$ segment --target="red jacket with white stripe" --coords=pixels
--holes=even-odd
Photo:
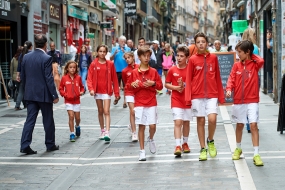
[[[135,62],[132,66],[132,64],[129,64],[126,68],[122,70],[122,78],[125,85],[124,91],[124,95],[127,96],[134,96],[133,90],[131,88],[130,90],[130,85],[126,84],[128,83],[128,79],[129,79],[132,73],[132,71],[139,68],[139,64],[135,64]]]
[[[99,79],[97,75],[97,71],[96,62],[98,62],[98,58],[97,58],[93,60],[93,61],[90,65],[88,71],[87,82],[88,90],[91,91],[93,90],[96,94],[97,82],[99,80],[107,80],[107,94],[111,96],[112,96],[114,90],[114,93],[117,98],[118,97],[120,96],[119,92],[119,88],[117,76],[115,67],[113,62],[109,60],[106,60],[107,68],[107,70],[106,77],[102,79],[101,78]]]
[[[190,57],[189,60],[187,70],[186,80],[185,97],[186,105],[192,105],[191,101],[192,99],[209,98],[218,98],[219,103],[223,103],[225,102],[223,86],[222,85],[219,67],[217,56],[214,54],[207,53],[205,54],[196,54]]]
[[[139,68],[134,70],[133,71],[131,76],[128,81],[128,85],[133,92],[134,94],[135,104],[134,102],[135,107],[140,107],[138,106],[147,107],[157,106],[156,94],[156,90],[162,90],[163,86],[162,81],[156,69],[149,67],[149,69],[147,70],[142,72]],[[145,87],[143,83],[148,80],[155,81],[155,86]],[[131,87],[131,83],[135,81],[138,80],[139,82],[139,87],[135,88]]]
[[[73,79],[71,78],[69,74],[65,75],[64,75],[61,80],[59,90],[61,96],[64,97],[65,101],[65,103],[74,104],[80,104],[80,92],[84,92],[84,87],[82,83],[81,77],[79,75],[75,74]]]
[[[227,83],[226,91],[234,91],[234,104],[259,103],[259,82],[258,73],[259,69],[263,66],[264,62],[262,58],[258,56],[253,54],[251,57],[251,60],[247,60],[242,63],[243,62],[236,62],[233,66],[229,77]]]

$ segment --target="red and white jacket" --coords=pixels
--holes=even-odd
[[[262,58],[258,56],[253,54],[251,57],[251,60],[246,60],[244,63],[240,62],[236,62],[233,66],[229,77],[227,82],[226,91],[233,91],[234,93],[234,104],[238,104],[257,103],[259,102],[259,82],[258,73],[259,69],[263,66],[264,62]]]
[[[219,67],[217,56],[214,54],[207,53],[205,54],[196,54],[190,57],[189,60],[187,69],[186,82],[185,97],[186,105],[192,105],[191,102],[192,99],[207,98],[218,98],[219,103],[223,103],[225,102],[223,86],[222,85]]]
[[[61,96],[64,97],[65,101],[65,103],[74,104],[80,104],[80,92],[84,92],[84,87],[82,83],[81,77],[79,75],[75,74],[73,79],[71,78],[69,74],[65,75],[64,75],[61,80],[59,90]]]
[[[130,90],[130,85],[127,85],[128,80],[130,77],[132,73],[132,71],[139,68],[139,64],[135,64],[135,62],[132,66],[132,64],[129,64],[126,68],[122,70],[122,78],[125,85],[124,91],[124,95],[127,96],[134,96],[133,90],[131,88]]]
[[[90,65],[88,71],[87,82],[88,90],[91,91],[93,90],[96,94],[97,82],[99,80],[107,80],[107,94],[111,96],[112,96],[114,90],[114,93],[117,98],[118,97],[120,96],[119,92],[119,88],[117,76],[115,67],[113,62],[109,60],[106,60],[107,68],[106,78],[102,79],[97,77],[97,71],[96,62],[98,62],[98,58],[97,58],[93,60],[93,61]]]
[[[145,71],[141,71],[139,68],[134,70],[133,71],[131,76],[128,81],[128,89],[129,87],[132,91],[133,90],[135,102],[134,105],[136,107],[142,106],[143,107],[150,107],[155,106],[157,105],[156,94],[156,90],[162,90],[163,86],[162,81],[156,69],[149,67],[149,69]],[[155,81],[155,86],[146,87],[142,84],[147,80]],[[131,83],[137,80],[139,80],[139,87],[135,88],[131,87]]]

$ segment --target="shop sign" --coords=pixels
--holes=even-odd
[[[50,3],[50,18],[57,19],[55,20],[60,20],[60,7],[57,5]]]
[[[137,8],[136,4],[136,0],[125,0],[124,3],[125,1],[125,5],[124,12],[125,16],[132,16],[136,15],[136,6]]]
[[[93,33],[88,33],[88,38],[94,39],[95,38],[95,34]]]
[[[38,34],[42,33],[42,24],[41,15],[38,13],[34,13],[34,25],[33,23],[34,27],[34,34]]]
[[[111,22],[101,22],[100,25],[100,27],[104,29],[107,28],[111,28]]]
[[[1,11],[1,15],[4,16],[8,16],[8,12],[6,12],[11,10],[10,7],[10,2],[9,1],[1,0],[0,1],[0,9],[4,9],[2,10]],[[4,11],[5,10],[7,11]]]
[[[234,33],[242,33],[248,28],[248,24],[247,20],[236,20],[232,21],[233,34]]]
[[[80,19],[81,20],[88,21],[88,13],[71,5],[68,5],[68,16],[69,16]]]
[[[116,0],[101,0],[101,8],[104,9],[116,9]]]
[[[89,22],[97,24],[99,24],[98,17],[99,16],[95,13],[90,12],[89,18]]]

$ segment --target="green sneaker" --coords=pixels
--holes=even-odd
[[[241,153],[242,155],[242,149],[240,148],[236,148],[233,155],[232,156],[232,160],[239,160],[240,158]]]
[[[207,149],[203,148],[200,150],[199,162],[200,161],[206,161],[207,159]]]
[[[261,159],[259,154],[258,154],[253,157],[253,161],[256,166],[263,166],[264,165]]]
[[[214,144],[214,140],[210,141],[207,142],[208,146],[209,154],[212,158],[216,157],[217,153],[217,152],[216,148]]]

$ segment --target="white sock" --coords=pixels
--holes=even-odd
[[[188,143],[188,137],[184,137],[183,135],[183,143]]]
[[[254,148],[254,156],[258,154],[259,154],[259,147],[257,146],[252,147]]]
[[[177,146],[181,146],[181,139],[175,139],[176,145]]]
[[[237,148],[241,148],[241,143],[236,143]]]
[[[71,134],[75,135],[74,131],[73,133],[72,131]]]

